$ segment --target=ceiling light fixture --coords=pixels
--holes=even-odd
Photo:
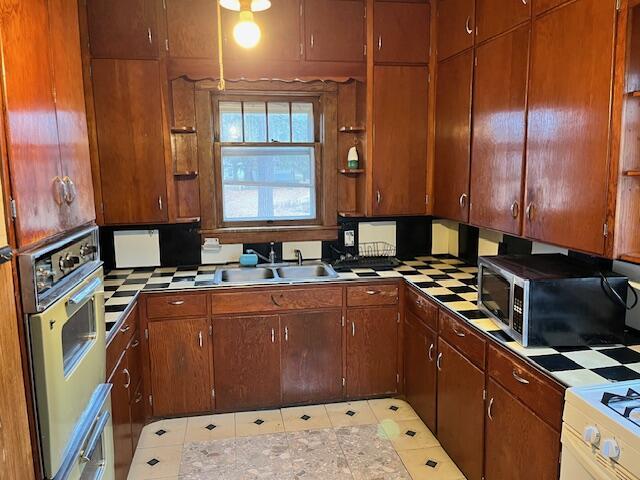
[[[259,43],[261,36],[261,32],[259,27],[255,21],[253,13],[267,10],[271,5],[270,0],[219,0],[220,6],[233,11],[239,11],[239,22],[233,27],[233,35],[235,40],[241,47],[249,49],[254,47]]]

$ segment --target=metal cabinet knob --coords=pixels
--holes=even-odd
[[[519,203],[518,201],[514,201],[511,206],[510,208],[511,214],[514,219],[518,218],[519,214]]]

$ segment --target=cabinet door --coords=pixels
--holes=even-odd
[[[49,0],[49,17],[51,33],[52,65],[53,65],[58,135],[63,174],[67,183],[68,195],[64,209],[64,224],[66,229],[71,229],[95,220],[95,209],[86,116],[81,55],[77,0]]]
[[[376,215],[424,214],[426,207],[427,149],[427,138],[428,68],[415,66],[375,66],[374,71],[374,108],[373,159],[372,163],[373,179],[373,187],[372,212]]]
[[[412,313],[407,311],[404,326],[404,355],[405,377],[405,395],[409,403],[427,426],[432,432],[436,432],[436,370],[435,361],[437,353],[436,335],[420,324],[420,320]]]
[[[282,349],[282,398],[284,404],[322,402],[340,399],[342,395],[342,319],[341,310],[322,312],[302,312],[282,315],[280,320],[284,338]]]
[[[534,20],[533,26],[528,118],[526,184],[525,194],[528,214],[524,223],[524,233],[527,237],[583,251],[602,254],[604,250],[604,228],[607,206],[608,169],[612,72],[616,10],[614,1],[588,0],[576,0]]]
[[[140,381],[135,389],[130,401],[131,429],[133,453],[135,452],[143,429],[145,425],[145,405],[143,388],[144,390],[144,383],[141,379]]]
[[[360,0],[305,0],[304,20],[305,28],[305,42],[306,60],[345,62],[363,62],[365,41],[364,32],[364,3]]]
[[[170,57],[217,59],[217,35],[216,0],[166,0],[166,11],[167,29],[169,44],[169,53]]]
[[[180,319],[148,322],[149,341],[150,381],[153,398],[153,416],[176,415],[208,411],[212,409],[211,358],[211,344],[209,334],[209,322],[205,319]]]
[[[166,199],[166,187],[159,64],[155,61],[121,60],[93,60],[92,65],[100,168],[103,196],[104,219],[106,224],[121,224],[162,222],[167,220]]]
[[[383,1],[376,1],[374,8],[374,62],[407,63],[428,63],[429,59],[430,19],[430,5],[426,3],[399,3]]]
[[[60,154],[58,144],[55,106],[52,91],[52,73],[50,67],[48,14],[45,1],[4,0],[1,20],[2,73],[7,146],[12,191],[16,205],[16,229],[18,245],[22,248],[63,231],[61,207],[62,202]]]
[[[115,476],[116,480],[126,480],[134,451],[133,449],[130,410],[130,389],[135,388],[130,383],[130,377],[126,368],[126,358],[123,354],[116,368],[110,381],[112,385],[111,396],[111,408],[114,448]]]
[[[476,367],[461,354],[439,337],[438,342],[438,364],[437,417],[438,439],[451,458],[469,480],[481,480],[483,467],[484,404],[483,395],[485,380],[484,372]]]
[[[347,314],[347,396],[351,398],[396,393],[398,388],[397,381],[397,346],[398,336],[397,307],[372,307],[368,308],[350,309]]]
[[[267,60],[298,61],[301,56],[300,46],[302,42],[301,35],[300,2],[303,0],[281,0],[273,3],[269,9],[255,14],[255,19],[260,27],[262,36],[259,43],[254,48],[248,49],[242,47],[236,43],[233,37],[233,27],[238,21],[238,13],[223,9],[222,13],[223,27],[223,58],[232,62],[261,62]]]
[[[215,389],[216,389],[216,410],[238,410],[276,406],[281,403],[280,362],[280,336],[278,315],[271,316],[222,317],[213,319]]]
[[[438,60],[442,60],[473,46],[473,38],[475,7],[475,0],[439,0],[438,5],[438,29],[437,33],[438,43]]]
[[[531,16],[531,1],[523,0],[476,0],[476,31],[477,41],[480,42],[504,32],[519,24],[528,20]]]
[[[87,0],[87,10],[91,53],[94,58],[132,59],[158,58],[158,51],[159,33],[156,27],[157,23],[156,0]]]
[[[467,223],[469,214],[469,201],[468,197],[470,166],[471,118],[471,103],[473,56],[470,51],[438,64],[438,70],[436,109],[435,153],[434,172],[437,179],[434,186],[434,214],[443,217]]]
[[[550,480],[558,478],[560,443],[560,434],[535,415],[513,396],[493,380],[489,379],[487,396],[489,403],[487,412],[486,435],[485,478],[489,480],[501,480],[507,478],[516,478],[520,480]]]
[[[522,180],[524,165],[526,92],[528,63],[529,27],[525,26],[506,35],[497,38],[477,48],[474,87],[472,158],[471,167],[471,195],[470,222],[476,225],[519,235],[522,215]]]

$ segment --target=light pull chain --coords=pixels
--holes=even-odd
[[[219,65],[220,77],[218,87],[218,91],[224,91],[225,89],[224,69],[223,60],[222,27],[221,10],[220,1],[216,0],[217,10],[217,27],[218,47]]]

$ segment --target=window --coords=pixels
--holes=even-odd
[[[224,95],[217,97],[216,129],[219,140],[217,144],[220,194],[218,201],[221,205],[220,217],[223,225],[280,224],[300,223],[305,224],[318,223],[319,197],[318,193],[320,154],[318,139],[318,98],[308,97],[295,98]]]

